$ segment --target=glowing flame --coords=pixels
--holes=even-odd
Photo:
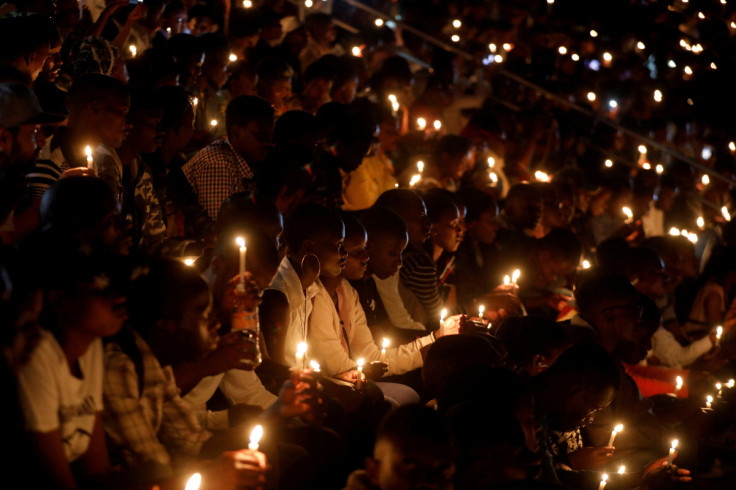
[[[382,340],[382,348],[384,349],[388,348],[390,344],[390,340],[389,339],[384,337]]]
[[[422,117],[418,117],[420,118],[417,118],[417,125],[418,129],[422,131],[426,129],[427,123],[426,119]]]
[[[258,450],[259,443],[263,435],[263,427],[260,425],[256,425],[252,430],[249,437],[249,449],[254,450]]]
[[[315,360],[311,360],[309,364],[311,369],[316,373],[320,372],[321,368],[320,364],[316,361]]]
[[[416,174],[412,176],[410,181],[409,184],[412,187],[418,183],[421,179],[421,175],[417,174]]]
[[[236,239],[236,243],[241,249],[244,248],[245,248],[245,241],[243,237],[237,237]]]
[[[419,160],[416,165],[417,167],[418,172],[422,173],[424,169],[425,165],[423,161]]]
[[[199,490],[201,483],[202,478],[200,473],[194,473],[188,480],[185,487],[185,490]]]

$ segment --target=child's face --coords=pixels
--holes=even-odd
[[[456,251],[462,240],[462,234],[460,226],[460,213],[456,207],[442,214],[438,222],[432,224],[431,237],[433,244],[443,250],[451,253]]]
[[[358,280],[362,279],[366,271],[369,258],[366,248],[366,233],[354,235],[345,238],[344,246],[347,256],[343,273],[344,278],[350,280]]]
[[[449,448],[428,441],[424,444],[412,444],[413,447],[403,449],[387,439],[381,439],[375,444],[373,462],[375,466],[372,472],[374,483],[382,490],[439,489],[452,489],[452,481],[454,474],[454,467],[451,460]]]
[[[400,214],[401,218],[405,221],[408,230],[409,242],[412,246],[421,247],[428,237],[430,230],[430,224],[426,214],[426,208],[423,201],[417,200],[405,208]]]
[[[312,241],[313,249],[314,254],[318,257],[320,263],[321,275],[328,277],[337,277],[344,271],[347,255],[344,245],[344,228],[340,233],[332,231],[324,231],[317,234]]]
[[[211,320],[210,314],[212,309],[212,304],[209,292],[204,291],[183,304],[177,332],[179,332],[182,349],[183,358],[192,361],[201,359],[208,353],[215,349],[217,344],[216,322]]]
[[[405,232],[402,236],[396,235],[380,235],[375,238],[369,238],[367,249],[370,261],[371,272],[376,275],[379,279],[386,279],[397,273],[402,263],[402,253],[408,243],[408,236]]]
[[[78,328],[86,334],[92,337],[106,337],[116,334],[122,327],[128,316],[126,308],[126,298],[119,294],[108,291],[101,292],[90,288],[86,290],[69,304],[76,304],[78,314],[77,318],[72,320],[75,324],[75,328]]]

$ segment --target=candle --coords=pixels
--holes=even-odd
[[[674,458],[674,454],[679,442],[677,439],[673,439],[671,443],[671,446],[669,451],[668,458],[667,466],[672,466],[673,458]]]
[[[218,121],[216,119],[212,119],[210,122],[211,127],[213,128],[217,126],[218,125]]]
[[[184,261],[185,265],[192,267],[196,261],[196,259],[191,257],[187,257],[189,258],[185,258]]]
[[[245,241],[243,237],[236,237],[236,243],[239,247],[239,276],[240,278],[238,286],[238,292],[245,292],[245,281],[246,259],[246,250]]]
[[[386,350],[389,345],[390,345],[390,341],[389,339],[384,337],[382,340],[381,359],[380,357],[381,362],[386,362]]]
[[[627,216],[626,223],[631,223],[633,219],[633,214],[632,210],[629,207],[626,206],[622,207],[622,209],[623,214]]]
[[[703,217],[701,216],[699,216],[696,221],[698,227],[702,229],[705,227],[705,222]]]
[[[385,24],[384,23],[383,19],[379,18],[377,18],[374,22],[374,23],[377,27],[381,27]]]
[[[618,424],[620,425],[615,426],[612,432],[607,446],[613,446],[616,437],[618,433],[622,432],[624,428],[622,424]]]
[[[484,305],[480,305],[478,309],[478,315],[481,320],[483,319],[483,316],[485,309]]]
[[[509,275],[505,275],[504,278],[504,285],[506,286],[510,285],[511,281],[510,277]]]
[[[410,181],[409,183],[410,187],[412,187],[418,183],[421,179],[421,175],[420,174],[416,174],[412,176]]]
[[[317,373],[321,372],[321,368],[320,364],[316,361],[315,360],[311,360],[309,364],[310,364],[310,368],[311,368],[313,372]]]
[[[251,8],[253,5],[251,0],[244,0],[243,3],[243,7],[247,9]]]
[[[598,489],[599,490],[603,490],[605,487],[607,483],[608,478],[608,474],[607,473],[603,473],[601,479]]]
[[[426,119],[422,117],[418,117],[420,118],[417,118],[417,126],[420,131],[424,131],[426,129],[427,123]]]
[[[422,173],[424,169],[424,165],[425,166],[423,161],[419,160],[416,165],[419,173]]]
[[[734,388],[734,387],[736,384],[736,380],[732,379],[731,379],[727,382],[726,386],[730,389]]]
[[[719,382],[715,384],[716,389],[718,390],[717,397],[719,399],[723,398],[722,397],[722,384]]]
[[[229,56],[229,60],[230,62],[234,62],[238,59],[236,54],[232,53],[230,53]]]
[[[433,125],[434,129],[437,131],[439,131],[441,129],[442,125],[441,121],[439,120],[434,120]]]
[[[586,98],[587,98],[589,102],[594,102],[596,99],[596,94],[593,92],[589,92],[586,94]]]
[[[583,260],[582,263],[582,268],[588,270],[586,269],[590,269],[591,265],[591,263],[587,260]]]
[[[194,473],[188,480],[185,486],[185,490],[199,490],[201,483],[202,478],[200,473]]]
[[[720,344],[721,339],[723,332],[723,328],[722,326],[718,326],[716,329],[716,344],[714,345],[719,346]]]
[[[677,376],[676,378],[675,395],[677,395],[682,388],[683,386],[683,379],[681,376]]]
[[[129,49],[133,58],[134,57],[137,55],[137,50],[136,46],[131,44],[130,46],[129,44]]]
[[[680,231],[678,228],[674,227],[670,228],[669,232],[668,232],[670,236],[678,236],[680,235]]]
[[[447,315],[447,310],[448,309],[444,308],[441,310],[440,317],[440,323],[442,324],[444,321]]]
[[[707,409],[711,409],[712,407],[713,398],[711,395],[707,395],[706,398],[706,407]]]
[[[496,185],[497,184],[499,179],[497,174],[494,172],[490,172],[489,174],[489,178],[492,185]]]
[[[87,144],[84,151],[86,156],[86,160],[88,169],[92,170],[94,168],[94,164],[91,147]]]
[[[355,57],[360,57],[362,56],[361,49],[359,46],[353,46],[351,50],[352,55]]]
[[[307,342],[301,342],[297,345],[296,356],[296,367],[302,370],[306,369],[306,362]]]
[[[618,470],[617,472],[620,476],[621,475],[625,474],[626,469],[625,465],[621,465]]]
[[[701,177],[701,181],[704,186],[705,186],[709,185],[710,181],[709,175],[705,174]]]
[[[257,451],[259,448],[259,443],[262,437],[263,433],[263,427],[260,425],[256,425],[252,430],[249,437],[249,442],[248,447],[250,450]]]
[[[728,210],[727,206],[723,205],[721,209],[721,212],[723,216],[726,221],[730,221],[731,220],[731,216]]]
[[[534,175],[535,175],[535,179],[541,182],[550,182],[550,178],[548,174],[542,171],[536,171]]]

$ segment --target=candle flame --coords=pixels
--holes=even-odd
[[[253,5],[251,0],[244,0],[243,3],[243,7],[247,9],[251,8],[252,6]]]
[[[185,490],[199,490],[201,483],[202,478],[200,473],[194,473],[188,480],[185,487]]]
[[[358,368],[362,368],[363,367],[365,362],[364,358],[360,358],[357,360],[357,364]]]
[[[438,131],[441,129],[442,125],[441,121],[439,120],[434,120],[433,125],[434,129]]]
[[[478,316],[481,318],[483,318],[483,316],[485,309],[484,305],[480,305],[478,309]]]
[[[656,173],[661,175],[664,171],[664,169],[663,165],[659,164],[657,164],[655,168]]]
[[[719,382],[715,384],[716,389],[721,390],[722,388],[722,384]]]
[[[723,332],[723,327],[721,326],[717,326],[716,331],[716,337],[719,341],[721,339]]]
[[[679,443],[678,439],[673,439],[671,442],[671,449],[676,449]]]
[[[384,349],[388,348],[390,344],[390,340],[389,339],[384,337],[382,340],[382,348]]]
[[[412,187],[418,183],[421,179],[421,175],[417,174],[416,174],[412,176],[410,181],[409,183],[410,187]]]
[[[237,237],[236,239],[236,243],[241,249],[244,248],[245,248],[245,241],[243,237]]]
[[[309,364],[310,364],[311,369],[315,372],[320,372],[321,368],[320,364],[316,361],[315,360],[311,360]]]
[[[232,62],[234,62],[238,59],[236,54],[232,53],[230,53],[229,57],[229,61]]]
[[[582,268],[585,269],[590,269],[591,265],[591,263],[587,260],[583,260],[582,264]]]
[[[417,118],[417,126],[419,130],[425,130],[427,123],[426,119],[422,117],[418,117],[420,118]]]
[[[440,321],[443,322],[447,315],[447,310],[448,309],[444,308],[441,310],[440,317]]]
[[[588,92],[586,96],[587,98],[590,102],[594,102],[596,99],[596,94],[593,92]]]
[[[453,27],[456,28],[460,28],[462,24],[460,20],[458,19],[454,19],[452,22]]]
[[[713,396],[709,395],[707,395],[706,398],[707,403],[710,404],[711,404],[713,400]]]
[[[307,350],[307,343],[305,342],[299,342],[297,346],[297,351],[296,349],[297,355],[305,356],[304,355],[306,354]]]
[[[417,166],[417,170],[421,173],[423,172],[425,165],[423,161],[421,160],[419,160],[416,165]]]
[[[250,434],[249,439],[250,445],[254,445],[257,449],[259,443],[263,435],[263,427],[260,425],[256,425],[252,430]]]
[[[384,20],[380,18],[377,18],[374,22],[374,24],[378,27],[382,27],[384,24]]]
[[[676,379],[676,386],[677,390],[680,390],[683,386],[683,379],[681,376],[677,376]]]
[[[619,433],[623,431],[624,428],[625,427],[621,424],[614,426],[614,432]]]
[[[513,271],[512,276],[512,280],[515,284],[517,282],[520,277],[521,273],[522,272],[518,269],[517,269]]]
[[[705,186],[709,185],[710,181],[709,175],[705,174],[701,177],[701,181],[704,186]]]
[[[129,44],[129,49],[131,53],[131,54],[134,58],[137,54],[137,50],[136,46],[131,44],[130,46]]]
[[[674,227],[672,227],[671,229],[670,227],[669,234],[672,236],[678,236],[680,235],[680,231],[678,228]]]
[[[511,281],[511,280],[509,275],[505,275],[504,278],[504,285],[509,285]]]
[[[695,244],[698,242],[698,238],[697,234],[693,233],[688,233],[687,237],[688,239],[691,243]]]
[[[696,221],[697,222],[697,226],[702,229],[703,228],[705,227],[705,222],[703,217],[701,216],[699,216]]]
[[[87,158],[91,158],[92,156],[92,150],[90,146],[88,144],[85,148],[84,152]]]
[[[613,161],[610,159],[606,159],[604,163],[607,168],[611,168],[613,165]]]
[[[542,171],[536,171],[534,175],[537,180],[541,182],[550,182],[550,178],[548,174]]]
[[[359,46],[354,46],[353,48],[352,46],[351,52],[354,57],[360,57],[363,55]]]
[[[389,94],[388,96],[388,100],[393,104],[397,103],[398,102],[397,98],[395,94]]]
[[[490,180],[493,185],[497,184],[499,179],[497,174],[494,172],[490,172],[489,174],[489,178]]]
[[[631,209],[629,207],[625,206],[623,208],[622,206],[622,211],[626,216],[628,220],[633,219],[633,213]]]
[[[210,124],[213,128],[214,127],[218,125],[218,121],[216,119],[212,119],[210,122]]]
[[[647,154],[647,150],[646,146],[642,145],[639,145],[638,148],[639,153],[643,154]]]
[[[194,262],[195,264],[195,259],[191,258],[186,258],[188,259],[184,259],[184,261],[185,265],[189,266],[193,266]]]
[[[729,388],[734,388],[735,385],[736,387],[736,380],[730,378],[726,385]]]
[[[625,473],[626,469],[625,465],[621,465],[618,470],[617,473],[622,475],[623,474]]]
[[[608,475],[607,473],[603,473],[602,478],[601,476],[601,481],[604,482],[606,482],[608,479]]]
[[[495,159],[492,157],[488,157],[487,161],[488,163],[489,168],[494,168],[495,164]]]
[[[721,209],[721,212],[723,216],[726,221],[730,221],[731,220],[731,216],[727,207],[727,206],[723,205]]]

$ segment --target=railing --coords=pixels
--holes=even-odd
[[[667,145],[631,130],[607,118],[602,117],[594,112],[546,89],[524,78],[501,67],[498,73],[505,77],[540,93],[559,104],[586,116],[597,122],[608,126],[667,154],[716,179],[723,181],[732,187],[736,186],[734,181]],[[377,18],[381,18],[385,22],[390,21],[403,30],[411,33],[436,46],[475,62],[480,63],[476,56],[401,21],[401,20],[368,6],[357,0],[339,0],[345,3],[368,13]],[[400,50],[397,53],[403,56],[409,54]],[[356,28],[350,28],[350,32],[357,32]],[[339,25],[348,25],[343,22],[339,22]],[[419,61],[415,58],[410,61]],[[421,64],[426,67],[426,62]]]

